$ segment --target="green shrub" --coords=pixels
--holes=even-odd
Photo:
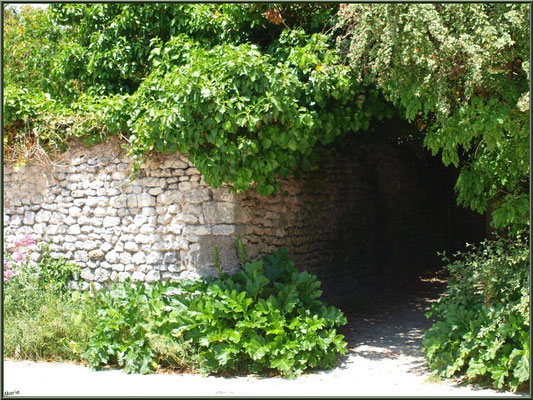
[[[88,340],[88,334],[94,322],[96,312],[88,294],[69,290],[68,285],[75,272],[80,272],[77,266],[62,259],[57,260],[50,257],[48,245],[40,245],[41,255],[39,262],[31,261],[31,254],[39,247],[29,235],[15,243],[16,251],[12,253],[5,251],[4,274],[4,353],[6,357],[18,359],[43,360],[81,360],[81,355]]]
[[[99,321],[92,335],[86,357],[92,367],[110,363],[122,366],[126,372],[147,373],[173,359],[174,363],[181,360],[196,366],[204,373],[280,373],[286,376],[295,376],[310,368],[327,368],[335,365],[337,353],[344,353],[346,345],[342,336],[336,333],[335,327],[347,323],[341,310],[327,306],[318,299],[321,294],[319,280],[306,272],[298,273],[286,250],[282,249],[255,261],[246,263],[243,269],[233,275],[223,274],[216,278],[205,278],[195,281],[159,282],[148,288],[141,283],[132,284],[129,280],[121,284],[115,284],[111,291],[99,294]],[[164,354],[163,349],[171,350]]]
[[[493,384],[497,389],[507,386],[515,391],[529,381],[529,254],[528,245],[522,241],[514,241],[499,238],[498,240],[484,242],[465,253],[458,253],[456,259],[447,266],[451,274],[446,293],[431,309],[426,315],[438,320],[424,335],[424,350],[430,369],[435,371],[443,378],[465,373],[468,379]]]

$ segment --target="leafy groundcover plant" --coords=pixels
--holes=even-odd
[[[333,367],[337,360],[337,355],[346,352],[346,344],[335,328],[348,322],[341,311],[318,300],[321,294],[320,283],[316,277],[306,272],[298,272],[285,249],[280,249],[258,260],[244,263],[243,268],[233,275],[223,273],[218,276],[193,281],[159,282],[149,287],[139,282],[133,283],[129,280],[114,285],[111,290],[98,295],[99,320],[93,332],[85,357],[94,369],[106,364],[118,364],[127,372],[147,373],[164,366],[196,367],[201,373],[243,374],[247,373],[276,374],[292,377],[301,374],[305,369]]]
[[[81,360],[81,353],[85,351],[83,346],[88,340],[88,333],[97,315],[88,294],[70,290],[68,285],[79,268],[74,264],[62,259],[55,259],[51,257],[48,245],[36,242],[31,236],[27,235],[14,242],[15,249],[11,252],[4,250],[4,305],[3,309],[4,345],[4,353],[7,358],[38,360]],[[33,260],[37,251],[40,255],[36,261]]]
[[[500,238],[493,241],[486,241],[464,253],[458,253],[454,263],[445,257],[449,264],[450,277],[446,293],[439,302],[434,304],[427,316],[438,320],[424,335],[424,350],[430,369],[435,371],[442,377],[450,378],[455,375],[465,374],[468,379],[492,385],[497,388],[508,387],[515,391],[527,386],[529,378],[529,251],[527,243],[522,240],[514,241]]]

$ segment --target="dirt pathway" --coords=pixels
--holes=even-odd
[[[511,393],[484,389],[455,382],[437,382],[431,379],[421,352],[421,343],[423,331],[432,324],[423,315],[443,288],[444,282],[437,277],[424,278],[413,287],[398,286],[398,292],[391,291],[389,298],[377,303],[365,314],[354,312],[347,314],[351,322],[345,333],[349,344],[349,350],[338,367],[330,371],[314,372],[295,379],[245,377],[227,378],[185,374],[128,375],[117,369],[97,372],[80,365],[66,364],[24,362],[4,362],[4,394],[26,396],[239,396],[422,396],[518,396]]]

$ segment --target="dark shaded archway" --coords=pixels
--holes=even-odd
[[[437,252],[445,251],[449,254],[464,247],[466,242],[478,242],[486,236],[485,217],[456,205],[456,197],[453,189],[458,173],[454,167],[445,167],[438,156],[434,157],[422,147],[419,139],[409,135],[416,130],[404,121],[390,120],[375,125],[372,132],[354,134],[342,143],[332,160],[317,171],[310,173],[303,179],[307,192],[320,191],[330,195],[330,205],[313,208],[313,203],[307,200],[313,216],[306,220],[308,235],[316,235],[314,254],[304,253],[300,254],[297,247],[291,249],[297,264],[316,274],[322,282],[325,300],[342,308],[348,308],[396,295],[398,287],[413,290],[418,275],[429,270],[437,271],[443,263]],[[291,233],[302,233],[300,228]]]

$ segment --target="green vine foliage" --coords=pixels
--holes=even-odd
[[[441,152],[443,162],[461,168],[456,187],[459,203],[480,212],[490,211],[494,228],[510,226],[517,232],[528,226],[529,127],[528,104],[529,35],[528,8],[526,4],[355,4],[344,6],[325,4],[115,4],[54,4],[46,10],[7,14],[6,35],[6,89],[4,139],[7,159],[24,157],[25,142],[32,141],[47,149],[63,149],[70,138],[78,138],[88,145],[103,141],[112,133],[128,139],[130,151],[140,165],[153,151],[188,153],[209,184],[216,187],[225,182],[238,191],[256,187],[261,194],[274,193],[279,187],[279,178],[315,167],[320,157],[328,153],[342,136],[367,128],[372,119],[392,116],[391,102],[399,113],[418,127],[426,145],[434,154]]]
[[[226,182],[237,191],[244,191],[253,186],[262,194],[271,194],[279,189],[279,178],[314,168],[336,139],[345,134],[367,128],[372,118],[392,115],[392,109],[386,106],[375,89],[363,87],[353,79],[351,69],[340,64],[328,36],[318,32],[332,26],[337,6],[327,5],[283,5],[83,4],[50,5],[49,17],[73,41],[59,46],[53,69],[56,81],[71,82],[71,101],[61,102],[52,97],[54,105],[26,102],[33,92],[18,102],[13,98],[8,98],[7,121],[12,124],[24,118],[28,128],[37,130],[42,147],[62,148],[69,138],[76,137],[88,145],[104,140],[108,134],[119,134],[128,139],[130,152],[137,160],[137,167],[153,152],[172,153],[187,153],[210,185],[216,187]],[[7,141],[17,141],[13,134]]]
[[[435,154],[440,152],[444,163],[461,167],[456,186],[459,203],[481,213],[494,210],[492,224],[496,228],[511,225],[517,230],[524,229],[528,222],[529,130],[529,7],[525,4],[420,4],[416,5],[382,4],[353,5],[344,6],[339,12],[338,47],[348,64],[356,71],[358,81],[378,85],[386,99],[392,102],[408,120],[415,122],[424,136],[425,146]]]
[[[187,153],[196,166],[204,175],[206,182],[215,187],[224,182],[231,182],[235,189],[245,191],[255,182],[260,193],[269,195],[278,189],[277,175],[284,177],[298,170],[306,170],[315,166],[325,147],[344,133],[367,128],[371,119],[387,111],[378,100],[377,93],[369,91],[354,82],[348,68],[340,65],[334,52],[328,48],[326,35],[306,35],[302,30],[284,31],[270,52],[263,52],[255,45],[219,45],[206,49],[184,35],[172,38],[161,48],[155,48],[151,54],[154,65],[153,71],[143,82],[133,97],[130,140],[134,154],[141,155],[154,151]]]

